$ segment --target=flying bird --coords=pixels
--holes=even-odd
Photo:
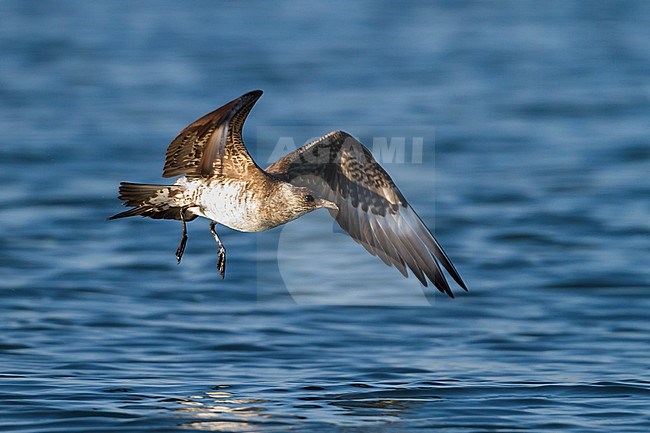
[[[453,298],[453,293],[441,269],[440,263],[461,288],[467,287],[447,255],[388,175],[365,146],[345,131],[333,131],[290,153],[264,169],[258,166],[249,154],[242,139],[242,127],[250,111],[262,94],[262,90],[254,90],[203,116],[185,128],[168,146],[162,177],[179,177],[173,185],[156,185],[121,182],[118,196],[130,209],[108,218],[114,219],[138,215],[151,218],[181,220],[183,233],[175,256],[180,265],[187,241],[186,223],[202,216],[210,220],[210,230],[218,246],[217,267],[221,277],[225,277],[226,251],[215,229],[220,224],[242,232],[259,232],[284,224],[316,209],[325,208],[343,229],[358,243],[389,266],[394,266],[407,278],[409,269],[425,287],[429,281],[440,291]]]

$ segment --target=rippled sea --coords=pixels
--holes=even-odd
[[[172,431],[275,432],[556,431],[650,432],[650,2],[555,2],[274,2],[148,1],[128,2],[0,1],[0,430],[4,432]],[[166,146],[186,124],[239,95],[259,87],[266,92],[248,119],[244,138],[261,166],[286,149],[334,129],[344,129],[371,146],[407,198],[433,230],[471,289],[466,293],[454,285],[454,301],[383,265],[335,228],[326,212],[318,212],[267,233],[243,234],[223,228],[219,231],[228,251],[228,271],[223,282],[215,270],[216,249],[205,220],[191,223],[185,261],[178,267],[173,254],[180,238],[180,223],[135,218],[106,222],[106,217],[122,210],[116,197],[120,180],[159,183]]]

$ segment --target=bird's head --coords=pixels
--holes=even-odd
[[[333,210],[339,210],[336,204],[330,201],[320,198],[307,188],[295,186],[286,183],[283,187],[285,192],[283,195],[285,200],[286,200],[284,208],[291,212],[290,218],[293,219],[297,218],[307,213],[319,208],[325,208]]]

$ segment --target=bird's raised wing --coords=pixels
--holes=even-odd
[[[186,127],[170,144],[166,152],[166,159],[163,171],[163,177],[172,177],[183,174],[187,176],[206,177],[219,176],[225,172],[234,177],[245,172],[252,167],[257,167],[248,153],[243,143],[241,134],[244,121],[255,103],[262,94],[262,90],[255,90],[244,95],[207,114]]]
[[[408,276],[408,267],[424,286],[428,285],[427,278],[440,291],[454,297],[437,261],[439,261],[458,284],[467,291],[466,285],[442,248],[406,200],[384,169],[377,163],[369,150],[353,137],[343,131],[334,131],[285,156],[267,168],[267,172],[278,176],[295,185],[309,188],[317,195],[334,203],[339,207],[338,211],[330,210],[341,228],[373,255],[377,256],[389,266],[395,266],[404,276]]]

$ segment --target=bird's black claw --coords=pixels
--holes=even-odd
[[[176,254],[177,262],[179,265],[181,262],[182,256],[183,256],[186,244],[186,238],[183,238],[175,254]]]
[[[180,243],[178,248],[176,252],[177,263],[180,264],[186,246],[187,238],[188,240],[186,225],[186,218],[185,213],[187,209],[186,206],[180,210],[180,217],[182,224],[182,235]]]
[[[223,280],[225,277],[226,255],[225,249],[220,249],[218,253],[217,268]]]

